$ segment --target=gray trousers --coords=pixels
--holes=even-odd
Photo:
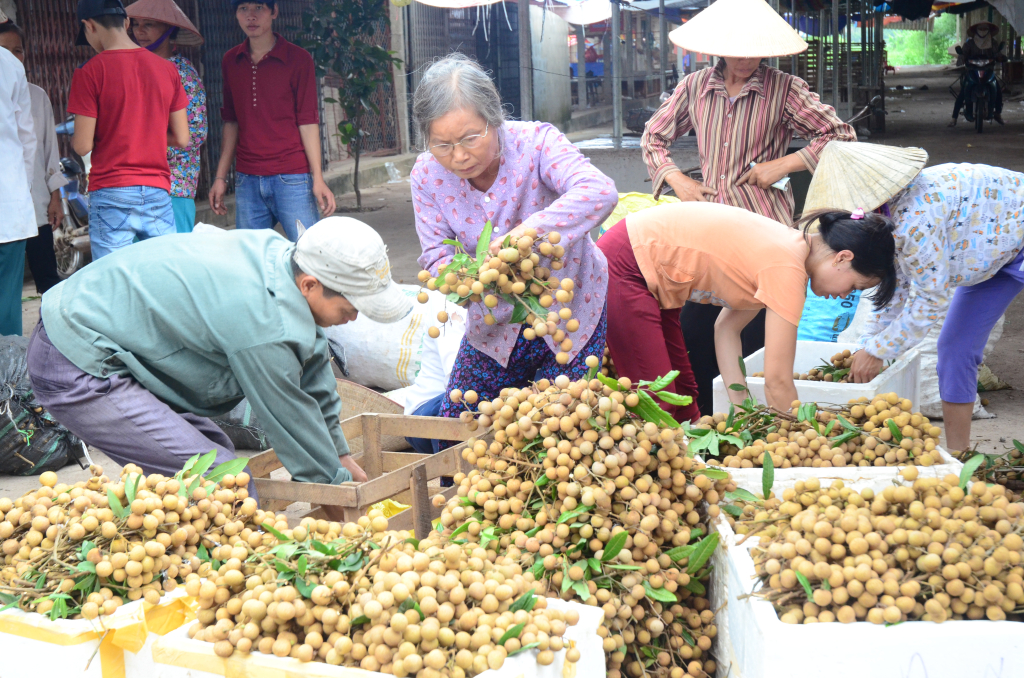
[[[33,333],[27,355],[29,376],[37,400],[55,419],[88,444],[101,450],[120,465],[137,464],[148,474],[155,473],[170,477],[180,470],[190,457],[217,449],[216,465],[235,458],[233,445],[225,433],[210,419],[186,412],[178,414],[133,378],[114,375],[109,378],[97,378],[78,368],[51,343],[40,320]],[[249,493],[255,498],[254,483],[250,482]]]

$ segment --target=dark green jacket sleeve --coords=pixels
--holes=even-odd
[[[229,362],[235,377],[264,429],[278,457],[296,481],[336,484],[352,480],[351,473],[340,464],[339,457],[350,453],[339,423],[340,401],[328,358],[326,338],[319,331],[314,355],[303,365],[286,345],[271,343],[250,347],[229,356]]]

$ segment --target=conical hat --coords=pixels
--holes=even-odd
[[[809,46],[784,19],[763,0],[717,0],[692,19],[670,33],[669,38],[675,45],[690,51],[709,55],[746,58],[755,57],[779,57],[804,52]]]
[[[928,153],[921,148],[911,147],[905,148],[866,143],[833,141],[827,144],[820,157],[808,190],[803,209],[804,214],[825,209],[852,211],[859,208],[868,211],[876,209],[888,201],[912,182],[925,166],[928,159]]]
[[[173,0],[139,0],[126,8],[128,16],[133,19],[147,19],[160,22],[179,28],[178,34],[171,42],[184,46],[198,46],[203,44],[204,40],[194,25]]]

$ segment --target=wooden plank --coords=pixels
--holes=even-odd
[[[382,435],[397,435],[442,440],[465,441],[474,435],[462,422],[457,419],[437,417],[428,417],[405,415],[379,414],[375,416],[380,422]]]
[[[414,518],[411,509],[403,512],[389,519],[389,529],[396,530],[414,530]],[[454,486],[449,488],[443,488],[440,494],[444,497],[446,502],[457,493],[458,487]],[[432,502],[429,507],[431,521],[435,520],[440,517],[443,507],[434,507]],[[425,536],[416,530],[416,538],[421,539]],[[432,530],[432,525],[427,528]]]
[[[284,500],[290,502],[307,502],[313,504],[324,504],[334,506],[350,506],[355,507],[357,503],[357,485],[350,484],[334,485],[264,479],[254,478],[257,492],[261,500]]]
[[[284,467],[283,466],[273,449],[269,449],[250,458],[248,464],[250,470],[253,478],[269,478],[271,471]]]
[[[380,415],[367,414],[362,416],[363,424],[363,437],[364,455],[361,466],[371,480],[381,477],[383,473],[383,468],[381,456],[381,426]]]
[[[458,447],[454,447],[434,455],[430,455],[428,459],[411,464],[357,486],[358,506],[367,506],[390,497],[408,488],[415,467],[421,465],[425,466],[427,478],[432,479],[442,476],[453,476],[459,469],[458,459],[460,458]]]
[[[431,502],[428,493],[426,469],[425,462],[414,467],[412,476],[409,481],[411,497],[411,510],[413,514],[413,523],[416,534],[427,535],[431,530],[430,513]]]

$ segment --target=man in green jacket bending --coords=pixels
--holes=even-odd
[[[247,397],[279,458],[296,481],[335,484],[367,477],[352,459],[339,422],[340,405],[323,327],[346,323],[362,312],[377,322],[396,322],[412,310],[410,301],[392,281],[386,247],[374,229],[349,217],[329,217],[310,227],[295,245],[272,231],[239,230],[205,234],[181,234],[145,241],[95,262],[46,293],[28,352],[29,375],[37,398],[53,417],[89,444],[104,451],[119,464],[136,463],[148,473],[175,474],[191,456],[217,449],[217,464],[235,457],[230,440],[208,417],[224,414]]]

